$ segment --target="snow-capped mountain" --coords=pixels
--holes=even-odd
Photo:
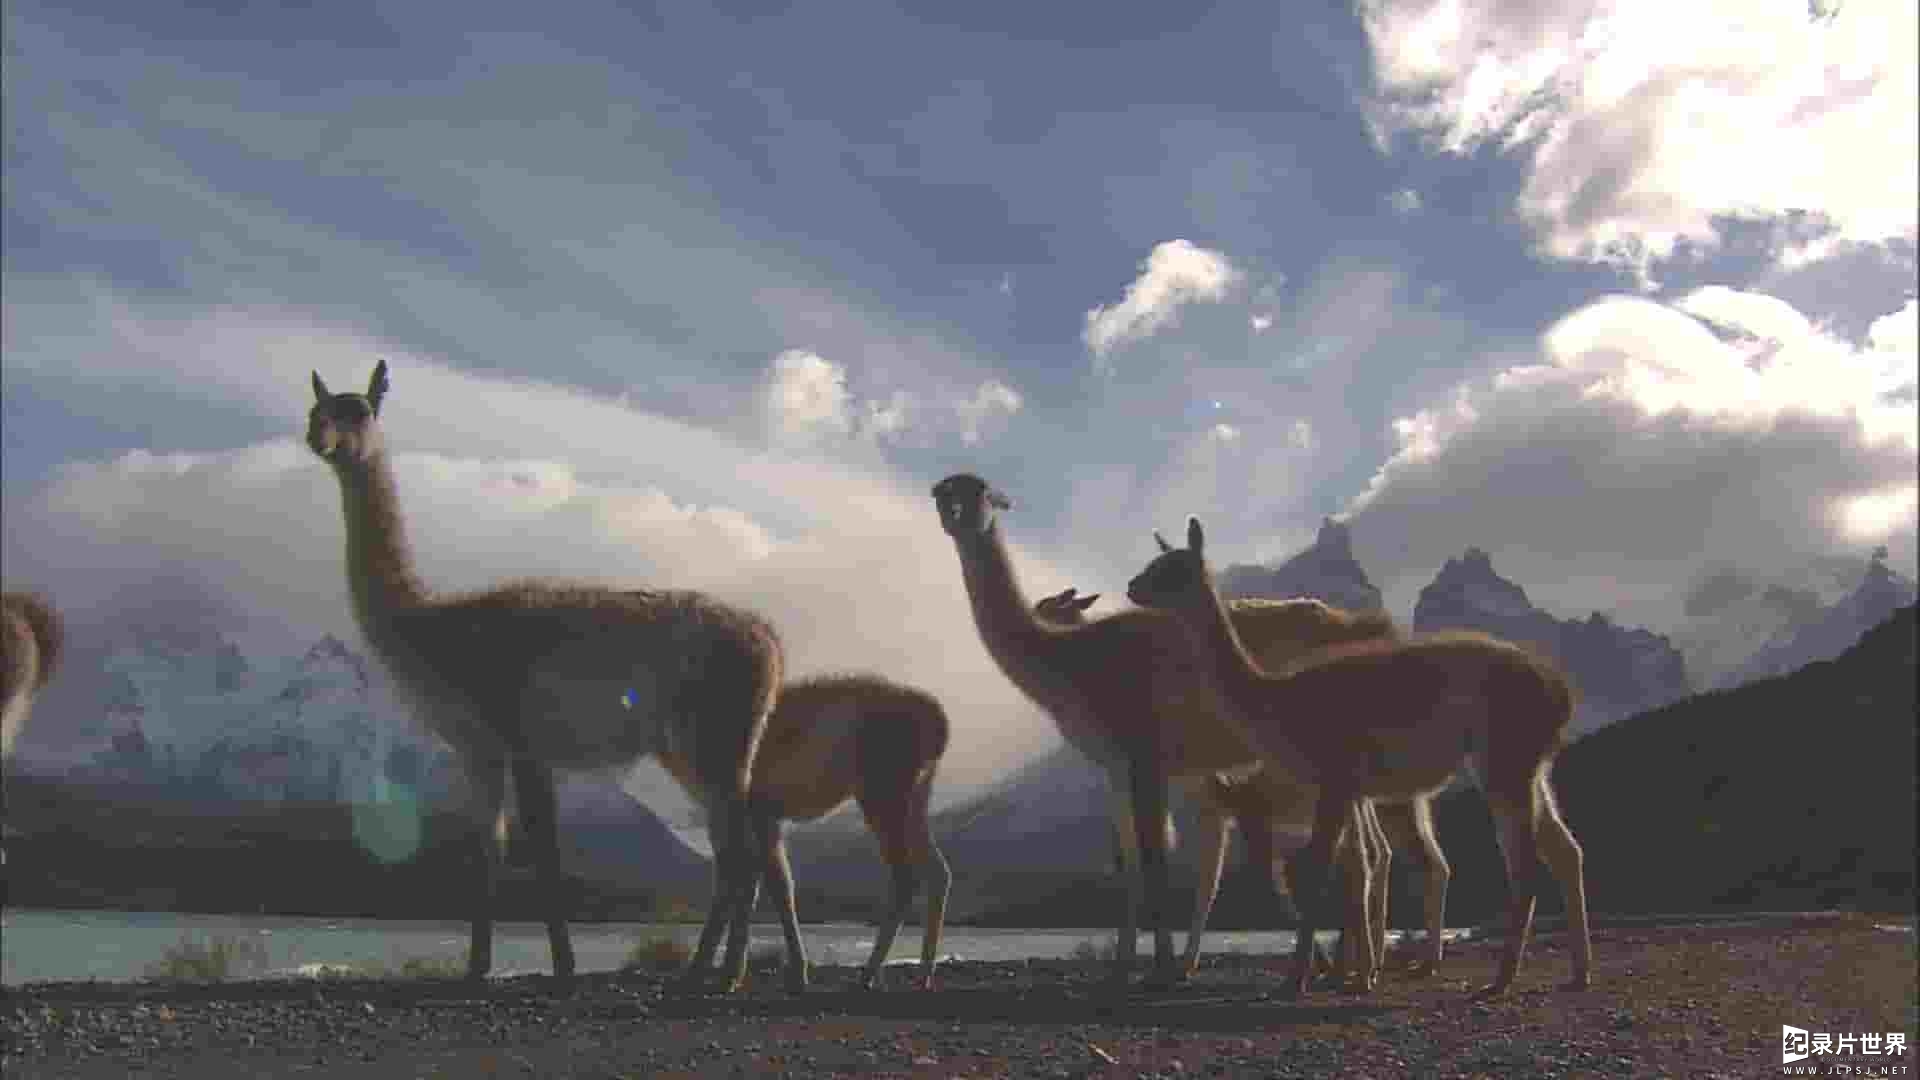
[[[1369,579],[1353,554],[1350,527],[1327,517],[1324,521],[1313,545],[1277,566],[1229,565],[1220,574],[1216,585],[1227,600],[1245,598],[1286,599],[1296,597],[1313,597],[1349,610],[1383,610],[1382,593]]]
[[[304,801],[372,804],[399,801],[450,808],[466,784],[457,757],[411,719],[379,665],[338,637],[327,635],[298,652],[242,647],[216,612],[205,618],[120,617],[95,630],[62,676],[62,714],[29,728],[22,746],[31,758],[36,731],[64,740],[32,764],[35,771],[207,803]],[[572,845],[605,864],[668,867],[681,876],[705,854],[704,833],[691,802],[661,768],[645,764],[626,774],[566,775],[558,784],[559,811]]]
[[[1580,693],[1581,700],[1574,727],[1583,731],[1681,698],[1689,691],[1683,658],[1666,637],[1640,628],[1622,627],[1598,612],[1583,620],[1560,620],[1532,605],[1522,587],[1496,574],[1486,551],[1470,547],[1461,557],[1448,560],[1434,580],[1420,592],[1412,621],[1415,633],[1447,629],[1473,629],[1538,648],[1564,666]]]
[[[367,660],[338,638],[327,635],[297,656],[250,660],[238,644],[215,631],[198,641],[130,634],[104,657],[104,715],[109,744],[96,760],[102,769],[199,797],[269,801],[298,800],[373,802],[389,798],[396,783],[424,796],[445,795],[451,766],[442,747],[411,727]]]
[[[1886,566],[1884,549],[1876,551],[1854,589],[1833,603],[1779,628],[1755,653],[1717,678],[1713,685],[1720,689],[1791,672],[1813,662],[1835,658],[1858,641],[1862,634],[1890,618],[1898,610],[1916,602],[1916,586]]]

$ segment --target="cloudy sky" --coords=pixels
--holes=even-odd
[[[775,616],[799,671],[869,667],[946,696],[957,724],[948,794],[984,780],[1052,741],[979,648],[927,488],[949,471],[977,470],[1019,501],[1006,520],[1032,594],[1070,584],[1114,594],[1152,551],[1149,532],[1201,514],[1222,562],[1290,555],[1327,515],[1350,515],[1361,559],[1401,615],[1443,560],[1474,543],[1556,615],[1599,609],[1663,630],[1708,565],[1764,576],[1886,543],[1902,570],[1915,564],[1916,25],[1912,2],[1442,2],[1108,6],[1095,18],[1028,4],[941,5],[938,19],[877,5],[338,3],[300,8],[10,0],[5,13],[4,499],[6,576],[84,613],[124,582],[181,569],[219,584],[263,618],[348,634],[337,489],[298,443],[314,368],[337,389],[362,383],[379,356],[394,369],[386,419],[425,576],[449,588],[530,572],[709,588]]]

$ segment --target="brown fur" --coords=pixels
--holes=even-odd
[[[1280,831],[1311,830],[1318,788],[1258,766],[1176,780],[1200,816],[1195,904],[1182,967],[1190,978],[1197,970],[1206,921],[1216,898],[1232,830],[1238,826],[1251,864],[1267,868],[1275,896],[1288,894],[1284,858],[1299,846],[1279,839]],[[1231,602],[1233,623],[1268,667],[1295,661],[1303,650],[1331,647],[1345,641],[1397,635],[1397,627],[1384,613],[1354,613],[1307,597],[1282,601],[1245,597]],[[1368,930],[1378,954],[1384,954],[1387,905],[1386,878],[1393,850],[1374,800],[1365,800],[1341,835],[1334,854],[1350,887],[1367,888]],[[1035,615],[1061,625],[1084,625],[1092,599],[1070,588],[1037,601]],[[1342,930],[1339,972],[1358,959],[1358,948]],[[1431,843],[1431,831],[1407,836],[1408,842],[1425,846]],[[1364,874],[1352,863],[1363,859],[1368,865]]]
[[[48,602],[35,594],[11,591],[0,594],[0,716],[4,725],[0,732],[0,753],[9,754],[31,711],[33,698],[45,687],[59,666],[64,640],[61,619]]]
[[[821,818],[852,799],[858,803],[889,867],[892,895],[863,975],[864,985],[875,986],[924,872],[928,891],[922,946],[921,985],[931,988],[952,876],[930,828],[929,801],[938,765],[948,745],[949,721],[938,700],[926,692],[870,674],[829,674],[798,680],[785,686],[763,736],[751,799],[760,817],[764,861],[790,950],[799,935],[791,878],[779,822]]]
[[[1505,993],[1515,976],[1532,925],[1535,859],[1544,856],[1565,890],[1575,945],[1573,986],[1585,987],[1591,975],[1580,849],[1559,815],[1546,774],[1570,724],[1574,693],[1557,668],[1523,648],[1475,632],[1447,632],[1406,641],[1378,640],[1352,643],[1316,654],[1279,675],[1262,672],[1250,657],[1213,585],[1198,520],[1190,521],[1188,549],[1168,549],[1129,583],[1130,598],[1173,612],[1208,658],[1212,680],[1230,707],[1243,736],[1269,760],[1306,761],[1321,790],[1306,864],[1319,882],[1343,815],[1361,798],[1403,798],[1439,790],[1463,763],[1479,762],[1482,786],[1499,827],[1514,901],[1512,933],[1499,975],[1489,993]],[[1314,926],[1310,907],[1294,972],[1295,991],[1304,991],[1312,960],[1306,936]]]
[[[1252,766],[1258,759],[1227,712],[1190,637],[1163,612],[1134,608],[1078,626],[1056,626],[1037,617],[1023,594],[997,523],[997,512],[1011,503],[976,476],[956,473],[932,489],[938,512],[959,556],[976,628],[986,649],[1010,681],[1051,716],[1063,737],[1107,771],[1123,836],[1132,833],[1141,873],[1125,873],[1128,893],[1110,978],[1114,987],[1123,985],[1136,953],[1135,930],[1143,902],[1155,940],[1155,964],[1149,985],[1165,985],[1181,978],[1173,959],[1170,932],[1163,919],[1167,892],[1165,816],[1171,780]]]
[[[64,647],[63,623],[57,612],[46,599],[34,593],[10,591],[0,595],[0,608],[23,621],[29,629],[37,654],[32,683],[36,691],[44,688],[59,667]]]
[[[715,896],[686,980],[704,975],[726,921],[738,937],[722,962],[734,986],[745,976],[744,928],[757,891],[758,869],[748,798],[755,755],[781,682],[782,653],[778,636],[764,620],[695,592],[619,590],[565,582],[517,581],[466,594],[436,595],[420,582],[407,541],[401,503],[376,419],[389,385],[382,360],[365,394],[331,394],[316,374],[306,442],[340,481],[347,536],[347,574],[355,615],[369,643],[428,727],[454,747],[465,763],[477,816],[503,833],[509,785],[550,909],[547,925],[556,976],[571,979],[574,960],[562,900],[553,769],[617,767],[654,753],[708,810],[715,851]],[[483,842],[482,873],[470,944],[469,977],[482,977],[490,969],[493,894],[499,846]]]

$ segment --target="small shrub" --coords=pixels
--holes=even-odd
[[[268,961],[266,946],[260,942],[242,937],[222,936],[203,938],[187,935],[165,951],[160,959],[148,967],[146,976],[154,979],[216,981],[264,969]]]
[[[1075,946],[1070,955],[1071,959],[1085,964],[1100,963],[1112,963],[1117,953],[1117,944],[1113,939],[1098,943],[1091,940],[1082,941]]]
[[[666,934],[655,934],[641,939],[630,949],[624,965],[625,969],[665,973],[675,972],[684,967],[692,955],[692,948],[677,937]]]
[[[311,977],[318,980],[349,980],[383,978],[387,977],[392,973],[386,965],[372,961],[353,961],[349,962],[319,964],[311,969]]]
[[[396,969],[399,977],[411,979],[452,979],[465,977],[468,961],[467,950],[463,950],[461,955],[457,957],[443,955],[433,956],[408,956],[401,959]]]

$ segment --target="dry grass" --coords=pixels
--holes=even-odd
[[[265,945],[255,940],[231,936],[201,937],[189,934],[165,951],[160,959],[147,968],[146,977],[157,980],[219,981],[263,972],[268,967],[268,951]]]
[[[464,977],[467,966],[467,949],[457,956],[408,956],[401,959],[395,970],[399,977],[409,979],[455,979]]]
[[[1084,940],[1075,945],[1068,956],[1074,961],[1083,964],[1107,966],[1111,964],[1117,953],[1117,943],[1115,939],[1110,938],[1097,943],[1092,940]]]
[[[632,946],[623,965],[624,969],[656,973],[669,973],[679,971],[691,958],[692,948],[679,938],[669,934],[654,934],[642,938]]]

